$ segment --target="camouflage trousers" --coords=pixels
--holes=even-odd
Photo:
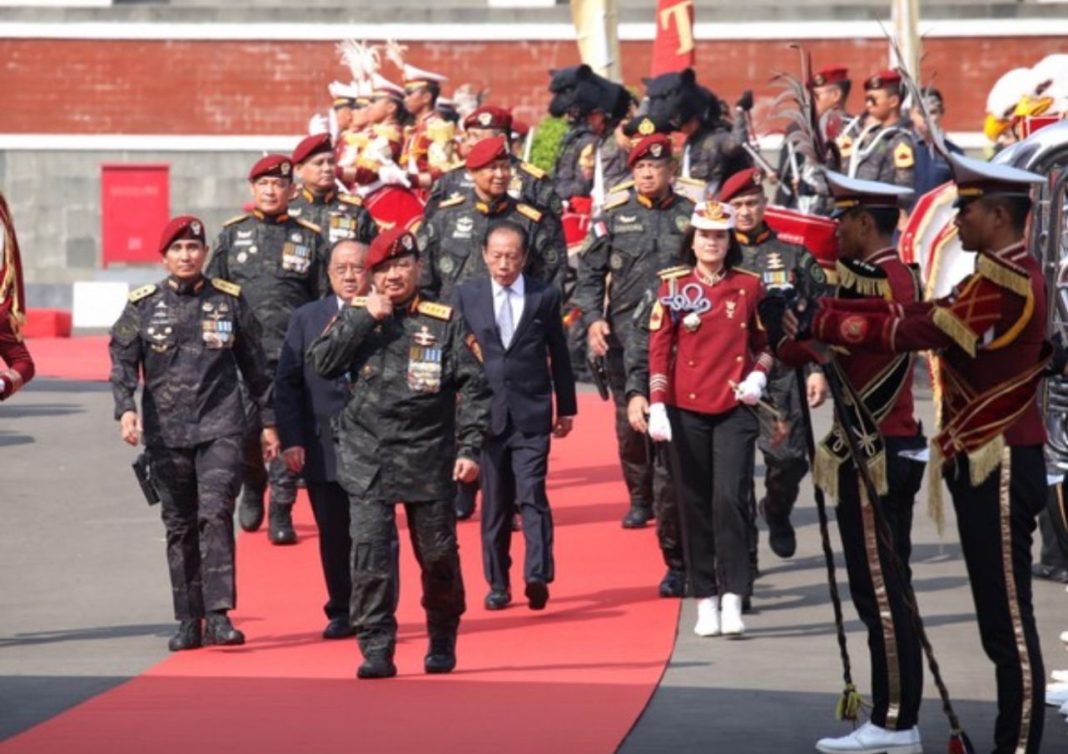
[[[235,584],[233,515],[241,464],[241,439],[236,436],[227,436],[189,448],[170,448],[154,447],[149,450],[153,473],[158,482],[161,501],[161,516],[166,529],[167,553],[175,616],[179,620],[203,617],[206,611],[232,609],[236,602]]]
[[[296,501],[299,476],[289,471],[282,458],[278,458],[268,465],[264,464],[260,439],[263,427],[259,411],[247,396],[243,385],[241,395],[245,398],[246,430],[243,439],[242,468],[242,481],[246,489],[257,493],[261,499],[270,484],[270,500],[277,505],[292,506]]]
[[[605,362],[610,390],[615,406],[615,422],[620,461],[631,505],[652,506],[655,514],[657,539],[667,567],[677,570],[684,569],[677,500],[667,448],[656,448],[647,436],[633,430],[627,418],[626,377],[623,348],[611,348],[606,355]]]
[[[396,611],[398,594],[396,504],[350,497],[352,595],[350,605],[350,615],[361,650],[365,656],[370,653],[392,653],[397,633]],[[460,567],[454,501],[450,500],[404,503],[412,546],[421,572],[422,604],[426,612],[429,635],[455,635],[465,607],[465,592]]]

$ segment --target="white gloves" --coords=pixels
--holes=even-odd
[[[744,380],[735,387],[735,397],[739,402],[749,406],[755,406],[761,398],[767,382],[766,374],[758,371],[753,371],[748,374]]]
[[[396,184],[404,186],[406,188],[410,188],[410,182],[406,172],[393,162],[387,162],[381,164],[378,170],[378,176],[381,181],[386,184]]]
[[[670,442],[672,439],[672,433],[671,426],[666,411],[666,407],[664,403],[652,403],[649,408],[648,431],[650,436],[654,441],[661,442]]]

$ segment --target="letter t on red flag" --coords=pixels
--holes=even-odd
[[[656,14],[656,33],[653,50],[650,75],[654,77],[666,73],[684,70],[695,65],[694,16],[694,7],[693,0],[658,0]]]

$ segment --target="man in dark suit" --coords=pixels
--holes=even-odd
[[[333,246],[328,263],[328,273],[333,295],[301,306],[291,318],[282,348],[275,378],[276,420],[285,462],[289,470],[304,476],[319,534],[320,555],[329,598],[324,609],[329,620],[322,638],[339,639],[354,636],[349,617],[349,602],[352,591],[349,564],[351,544],[348,496],[337,481],[336,460],[331,421],[343,409],[348,397],[348,384],[344,378],[329,380],[320,376],[305,358],[306,349],[326,328],[342,307],[368,291],[370,274],[365,268],[367,245],[346,239]]]
[[[548,585],[554,578],[552,518],[546,491],[547,464],[551,435],[563,439],[570,431],[577,410],[574,379],[561,318],[561,296],[557,289],[522,274],[528,252],[525,229],[510,220],[501,220],[488,227],[482,253],[490,275],[466,281],[456,289],[454,300],[481,348],[486,376],[493,391],[491,425],[482,452],[482,482],[483,508],[481,522],[484,572],[491,589],[484,602],[488,609],[504,609],[511,601],[509,575],[512,510],[519,507],[526,546],[524,569],[525,593],[532,610],[544,609],[548,599]]]

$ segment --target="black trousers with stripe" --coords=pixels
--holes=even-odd
[[[943,471],[953,497],[964,558],[969,576],[983,649],[995,666],[999,712],[995,724],[995,754],[1036,754],[1040,752],[1044,718],[1045,675],[1033,608],[1031,584],[1032,540],[1037,514],[1047,505],[1046,469],[1041,445],[1006,448],[1002,463],[980,486],[970,484],[968,460],[961,455]]]

